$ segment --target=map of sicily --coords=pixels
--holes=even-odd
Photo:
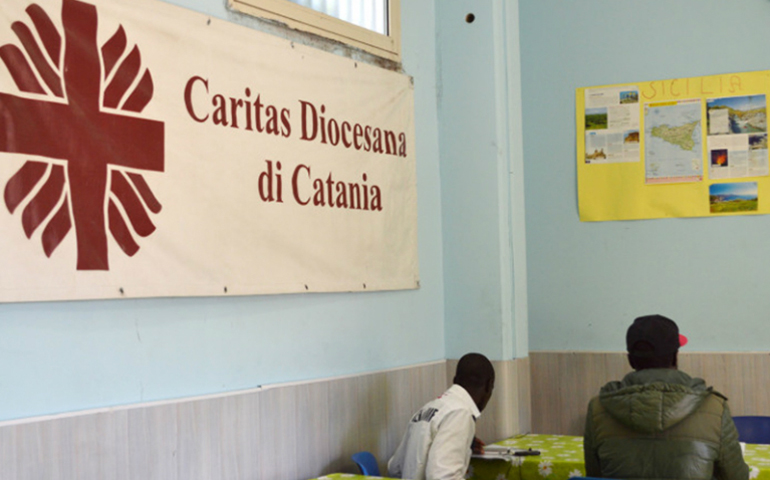
[[[702,163],[701,104],[699,100],[672,102],[664,104],[651,104],[645,107],[645,155],[646,183],[664,183],[694,181],[699,181],[703,179]]]

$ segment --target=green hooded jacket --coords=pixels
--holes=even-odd
[[[695,379],[675,369],[646,369],[630,373],[621,381],[610,382],[601,389],[599,396],[592,399],[588,408],[584,441],[586,476],[633,480],[638,479],[749,480],[749,469],[743,459],[737,432],[724,396],[706,387],[702,379]]]

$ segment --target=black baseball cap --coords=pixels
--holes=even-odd
[[[662,315],[657,314],[638,317],[628,329],[626,338],[627,348],[628,352],[640,356],[652,357],[672,354],[678,351],[679,347],[684,346],[688,341],[686,337],[680,334],[677,324],[672,320]],[[635,345],[640,342],[645,342],[648,347],[640,351],[636,351]],[[648,350],[650,345],[653,350]]]

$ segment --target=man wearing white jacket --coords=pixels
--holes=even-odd
[[[388,461],[388,473],[390,477],[418,480],[463,480],[470,462],[471,448],[475,438],[475,423],[491,397],[494,386],[495,373],[491,362],[483,355],[476,353],[463,355],[458,364],[452,386],[438,398],[426,404],[411,419],[404,437],[392,458]]]

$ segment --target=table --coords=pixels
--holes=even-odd
[[[379,477],[365,476],[357,474],[341,473],[335,473],[315,478],[310,480],[370,480],[374,479],[393,480],[398,480],[396,479],[390,479],[387,477]]]
[[[468,479],[479,480],[546,480],[566,480],[573,476],[585,476],[582,443],[582,437],[574,436],[528,434],[515,437],[493,444],[519,450],[532,448],[542,453],[538,456],[510,457],[510,461],[506,460],[489,460],[472,458]]]
[[[583,438],[578,436],[527,434],[514,437],[494,444],[514,449],[531,449],[541,451],[541,456],[511,457],[511,461],[502,460],[488,460],[472,458],[468,478],[472,480],[566,480],[574,476],[585,476],[583,449]],[[750,480],[770,480],[770,445],[762,445],[746,444],[744,458],[750,469]]]

